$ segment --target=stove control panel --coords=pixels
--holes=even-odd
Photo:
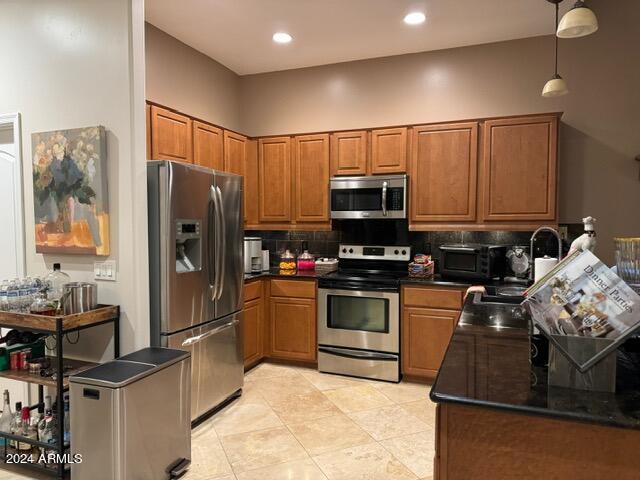
[[[409,246],[373,246],[353,245],[341,244],[339,247],[339,258],[350,259],[375,260],[404,261],[409,261],[411,257],[411,250]]]

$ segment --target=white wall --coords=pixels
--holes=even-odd
[[[147,23],[145,27],[146,93],[147,99],[224,127],[241,132],[240,115],[239,76],[219,63],[178,40],[152,25]]]
[[[143,1],[139,0],[4,0],[0,9],[0,40],[5,68],[0,78],[0,113],[18,112],[22,114],[24,194],[26,237],[26,262],[28,275],[41,275],[51,268],[53,262],[61,262],[63,269],[75,280],[93,280],[93,263],[98,257],[66,255],[40,255],[35,252],[31,157],[31,133],[104,124],[107,130],[109,198],[111,221],[111,258],[118,262],[118,281],[99,283],[99,302],[122,305],[121,346],[124,353],[146,346],[149,340],[146,213],[146,171],[145,167]],[[101,332],[83,334],[81,354],[108,358],[111,354],[109,329],[100,327]]]

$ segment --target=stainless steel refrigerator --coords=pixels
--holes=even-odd
[[[225,400],[239,393],[243,385],[243,354],[241,332],[244,275],[243,250],[242,177],[197,166],[171,161],[150,161],[147,168],[149,233],[151,345],[190,350],[192,357],[192,372],[191,419],[196,420],[204,416]]]

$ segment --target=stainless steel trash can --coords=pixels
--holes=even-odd
[[[189,466],[191,455],[190,391],[191,367],[190,354],[186,351],[155,347],[144,349],[121,358],[92,368],[70,378],[71,453],[82,455],[82,462],[71,465],[71,480],[103,479],[109,480],[168,479],[178,477]]]

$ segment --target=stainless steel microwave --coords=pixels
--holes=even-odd
[[[403,219],[407,217],[407,175],[381,175],[379,176],[338,177],[332,177],[330,182],[331,219]]]

